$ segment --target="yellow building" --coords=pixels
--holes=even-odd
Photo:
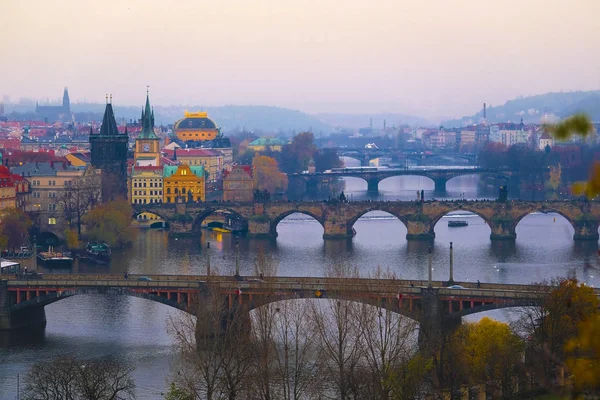
[[[159,166],[133,166],[131,172],[130,197],[132,204],[146,204],[161,203],[163,200],[163,167]]]
[[[160,166],[160,140],[154,131],[154,114],[149,102],[149,95],[147,95],[145,107],[141,117],[142,129],[136,141],[134,159],[134,166]]]
[[[205,201],[205,188],[204,167],[200,166],[190,166],[186,164],[182,164],[177,166],[169,166],[165,165],[163,171],[163,184],[164,190],[163,203],[172,203],[192,201]]]
[[[208,116],[207,112],[190,112],[184,111],[184,118],[177,121],[174,125],[174,132],[179,139],[185,141],[202,141],[215,139],[219,134],[219,129],[214,122]]]

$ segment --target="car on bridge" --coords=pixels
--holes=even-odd
[[[459,285],[452,285],[447,287],[449,289],[467,289],[463,286]]]

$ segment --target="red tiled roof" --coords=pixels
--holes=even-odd
[[[233,166],[231,171],[227,170],[225,170],[223,174],[223,178],[227,177],[230,173],[240,169],[244,170],[250,177],[253,177],[253,173],[252,166],[248,165],[236,165],[238,166]]]
[[[186,149],[177,149],[177,157],[203,157],[216,156],[221,154],[219,152],[207,149]],[[167,157],[172,158],[174,153],[173,150],[164,149],[160,151]]]

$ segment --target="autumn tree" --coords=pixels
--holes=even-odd
[[[592,288],[571,279],[561,279],[540,284],[539,283],[533,293],[537,293],[537,299],[533,301],[531,306],[520,310],[521,318],[514,324],[516,330],[523,336],[528,338],[526,343],[527,357],[529,361],[534,360],[527,365],[536,381],[532,383],[547,388],[551,388],[556,385],[556,379],[566,360],[566,345],[579,334],[578,328],[581,323],[598,314],[598,300]]]
[[[573,382],[575,391],[589,395],[598,395],[600,392],[600,364],[598,361],[600,358],[600,316],[595,315],[580,323],[578,331],[578,335],[567,343],[567,349],[568,355],[567,364],[572,374]]]
[[[479,384],[489,382],[492,386],[492,392],[497,393],[495,398],[512,399],[517,391],[517,377],[520,369],[524,346],[522,341],[510,328],[508,324],[485,317],[478,322],[465,324],[459,328],[465,331],[464,336],[465,340],[464,349],[467,365],[469,372],[469,377]]]
[[[339,157],[336,150],[332,148],[326,148],[316,152],[313,157],[315,165],[317,172],[322,172],[334,168],[343,167],[343,162]]]
[[[101,202],[101,188],[102,184],[99,170],[88,170],[84,176],[72,180],[67,189],[63,192],[58,200],[58,206],[70,226],[75,225],[78,235],[81,236],[81,229],[84,215]]]
[[[561,183],[562,171],[561,165],[559,162],[556,166],[552,166],[551,165],[549,174],[550,176],[549,182],[554,191],[556,191],[559,187]]]
[[[279,171],[277,163],[275,159],[270,157],[258,155],[254,157],[252,162],[254,173],[255,187],[261,190],[266,190],[270,193],[273,193],[287,190],[288,180],[286,175]]]
[[[102,400],[125,399],[133,399],[135,395],[135,386],[132,375],[134,368],[123,361],[112,358],[105,358],[93,360],[85,360],[67,356],[57,358],[36,363],[30,370],[25,379],[25,387],[21,398],[34,400],[77,399]]]
[[[99,204],[83,217],[82,221],[86,226],[86,231],[85,235],[88,240],[107,243],[110,247],[121,247],[131,243],[135,232],[131,227],[131,223],[133,212],[131,205],[127,200],[117,200],[106,203]]]
[[[291,143],[285,144],[282,149],[280,163],[283,171],[287,173],[299,173],[307,169],[310,159],[313,158],[317,150],[316,146],[314,143],[314,135],[310,132],[302,132],[293,137]]]
[[[4,209],[0,214],[0,247],[4,249],[9,249],[13,251],[28,242],[29,232],[32,222],[28,215],[17,209],[12,208],[8,209]]]

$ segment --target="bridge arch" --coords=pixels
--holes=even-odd
[[[58,245],[63,241],[63,237],[59,233],[47,231],[41,231],[37,236],[36,240],[36,244],[40,245],[44,247],[50,246],[54,246]]]
[[[153,208],[135,207],[134,210],[132,217],[135,220],[140,220],[138,217],[143,215],[150,216],[150,215],[155,216],[163,220],[163,221],[167,221],[167,219],[164,214],[161,208]],[[142,220],[144,220],[143,218],[142,216]]]
[[[476,215],[483,219],[486,224],[490,227],[490,221],[487,216],[486,216],[478,210],[465,205],[466,206],[459,206],[455,208],[443,211],[436,215],[431,219],[431,231],[433,232],[436,225],[443,217],[453,212],[462,211],[471,213]]]
[[[280,222],[287,217],[294,214],[303,214],[311,217],[315,220],[320,224],[324,232],[325,228],[324,221],[322,217],[308,210],[298,209],[292,209],[284,212],[278,215],[271,219],[270,226],[270,232],[272,236],[277,236],[277,227]]]
[[[137,288],[97,287],[79,287],[77,288],[71,288],[58,291],[50,291],[45,294],[41,294],[28,300],[22,301],[10,307],[12,312],[17,312],[30,309],[43,307],[61,300],[78,295],[95,294],[118,295],[123,295],[141,298],[160,303],[186,312],[190,312],[188,305],[193,300],[188,293],[181,293],[179,299],[172,294],[175,292],[164,292],[165,296],[154,293],[145,292]]]
[[[396,218],[402,225],[404,229],[408,229],[407,221],[397,214],[390,210],[384,208],[386,207],[380,207],[374,206],[372,207],[368,207],[356,214],[348,220],[347,225],[347,232],[353,232],[354,226],[359,219],[369,213],[374,212],[382,212]]]
[[[215,207],[208,208],[199,212],[194,216],[192,226],[192,230],[196,232],[200,229],[203,222],[206,218],[213,214],[220,212],[224,212],[232,214],[237,219],[242,222],[243,226],[242,230],[247,230],[248,224],[248,220],[242,215],[238,212],[228,207],[219,206]]]
[[[572,218],[567,214],[563,212],[559,209],[554,207],[547,207],[544,205],[541,207],[533,207],[522,214],[516,217],[513,222],[512,229],[515,233],[517,227],[522,220],[526,217],[536,212],[549,213],[554,213],[559,215],[569,222],[569,223],[575,232],[577,228]]]
[[[391,175],[386,177],[378,181],[379,185],[380,184],[385,181],[393,178],[397,178],[401,179],[404,177],[412,177],[425,178],[426,181],[431,181],[430,187],[416,187],[411,189],[418,190],[432,190],[436,187],[436,183],[435,179],[431,177],[424,174],[414,173],[415,174],[407,173],[399,173],[396,175]]]

